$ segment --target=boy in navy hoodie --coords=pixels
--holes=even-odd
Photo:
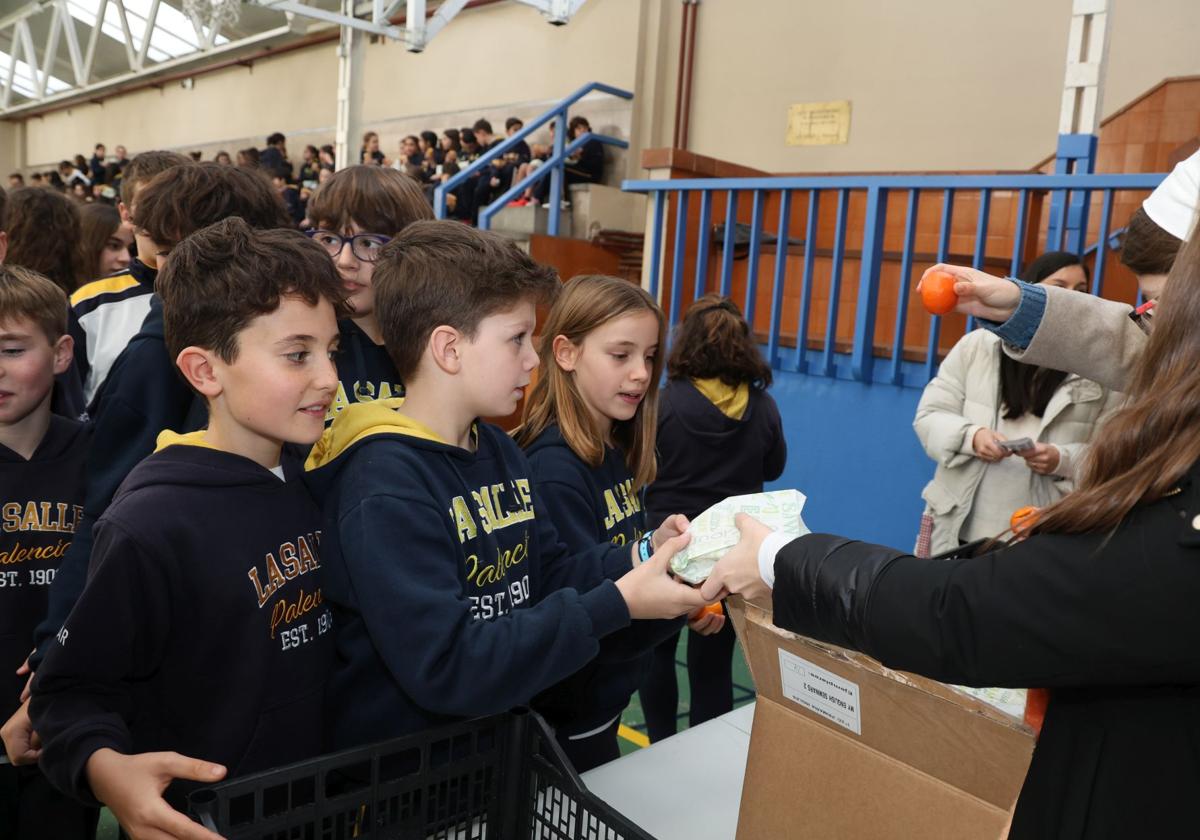
[[[0,720],[8,721],[0,731],[11,765],[0,765],[0,837],[13,840],[33,840],[45,837],[83,840],[93,834],[99,811],[76,804],[52,787],[35,765],[39,749],[29,736],[26,676],[16,673],[30,652],[33,629],[45,612],[49,586],[63,552],[71,540],[81,511],[84,460],[89,438],[87,426],[52,413],[50,405],[55,376],[68,370],[72,359],[72,339],[67,333],[67,297],[51,280],[25,268],[0,266]]]
[[[386,247],[375,269],[375,306],[385,343],[408,390],[405,398],[354,404],[340,414],[309,458],[310,482],[323,500],[326,595],[335,613],[337,653],[328,706],[329,746],[340,748],[429,728],[447,720],[499,712],[518,705],[582,667],[599,652],[599,639],[639,618],[673,618],[703,605],[696,591],[667,577],[667,561],[688,539],[659,528],[660,551],[635,567],[639,547],[602,545],[572,557],[561,543],[532,486],[528,461],[503,430],[477,419],[513,413],[539,360],[532,344],[537,302],[553,296],[559,286],[554,271],[539,265],[504,238],[452,222],[412,223]]]
[[[322,595],[319,512],[301,481],[291,481],[280,454],[284,443],[311,444],[319,437],[338,382],[332,359],[338,340],[336,317],[343,298],[336,272],[321,248],[296,231],[255,231],[236,217],[202,230],[178,245],[157,283],[164,302],[166,344],[184,378],[209,404],[208,430],[186,435],[162,432],[157,451],[131,472],[95,529],[95,543],[88,584],[34,677],[31,715],[43,742],[42,767],[57,786],[84,801],[106,803],[132,836],[209,836],[167,804],[180,804],[186,785],[169,786],[173,779],[209,782],[297,761],[319,752],[323,693],[332,641],[331,620]]]
[[[90,407],[94,431],[87,467],[84,513],[75,539],[64,557],[52,588],[46,617],[35,632],[36,649],[29,662],[35,670],[83,589],[91,557],[93,526],[111,502],[113,494],[136,464],[154,451],[157,435],[164,429],[186,432],[203,428],[206,418],[205,402],[182,380],[164,342],[163,300],[159,294],[151,294],[148,313],[139,330],[116,359]],[[143,254],[152,252],[160,270],[173,247],[194,231],[236,215],[258,230],[291,226],[278,195],[259,172],[207,162],[181,165],[161,173],[139,190],[133,216]]]

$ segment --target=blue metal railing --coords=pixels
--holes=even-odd
[[[687,247],[689,203],[699,195],[700,227],[695,253],[694,300],[708,289],[713,207],[718,192],[726,192],[724,233],[719,273],[711,289],[727,296],[733,289],[736,211],[747,193],[752,206],[743,311],[753,324],[760,294],[771,296],[766,341],[768,359],[774,368],[823,376],[920,388],[935,374],[938,362],[940,318],[931,315],[924,359],[915,365],[905,359],[904,335],[908,325],[908,301],[913,291],[918,210],[923,196],[938,196],[941,200],[935,260],[949,262],[955,197],[970,192],[979,198],[968,261],[978,269],[998,257],[988,252],[992,202],[999,191],[1017,197],[1015,226],[1009,232],[1013,245],[1007,273],[1017,275],[1023,263],[1031,198],[1040,195],[1065,204],[1077,196],[1085,208],[1096,191],[1103,195],[1094,244],[1079,247],[1080,255],[1096,251],[1092,293],[1103,291],[1106,246],[1112,238],[1111,219],[1114,193],[1153,190],[1165,174],[1080,175],[922,175],[787,177],[625,181],[624,190],[648,194],[652,210],[646,245],[648,291],[658,297],[664,258],[670,256],[670,301],[663,301],[673,326],[682,314],[685,261],[691,256]],[[894,302],[896,313],[885,365],[878,365],[875,343],[889,193],[906,193],[906,216],[900,253],[898,290]],[[838,348],[837,337],[851,197],[865,197],[852,341],[848,354]],[[796,240],[789,237],[795,193],[808,193],[794,349],[787,353],[780,340],[786,305],[787,257]],[[810,347],[810,315],[814,304],[816,244],[823,198],[836,199],[824,332],[817,331],[818,348]],[[759,279],[767,197],[777,198],[778,218],[773,276]],[[1063,249],[1063,219],[1051,219],[1046,232],[1046,250]],[[665,229],[670,208],[675,210],[674,239],[665,247]]]
[[[447,195],[456,187],[468,181],[472,176],[489,177],[493,160],[501,158],[523,140],[543,126],[554,120],[554,150],[544,165],[534,171],[495,200],[479,208],[479,226],[486,229],[490,225],[492,217],[525,189],[549,176],[551,180],[549,203],[552,209],[548,223],[548,233],[552,236],[559,235],[561,202],[563,197],[564,173],[568,158],[590,140],[596,140],[607,145],[628,148],[627,141],[603,135],[589,133],[578,138],[568,145],[566,141],[568,109],[591,92],[600,92],[632,101],[634,93],[598,82],[592,82],[582,87],[496,146],[483,154],[434,190],[434,213],[439,220],[447,217]]]

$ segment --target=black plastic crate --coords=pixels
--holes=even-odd
[[[188,797],[191,816],[229,840],[527,840],[654,840],[587,790],[538,714],[523,710],[454,724],[438,729],[333,754],[197,790]]]

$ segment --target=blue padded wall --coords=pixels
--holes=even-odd
[[[767,489],[797,488],[808,496],[803,519],[813,531],[834,533],[912,551],[923,506],[919,492],[932,476],[934,464],[923,452],[912,429],[912,422],[922,390],[777,371],[770,391],[780,408],[788,444],[788,464],[782,477]]]

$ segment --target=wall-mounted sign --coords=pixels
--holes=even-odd
[[[793,104],[789,109],[786,141],[789,146],[804,146],[845,144],[848,142],[851,105],[850,101],[837,101]]]

